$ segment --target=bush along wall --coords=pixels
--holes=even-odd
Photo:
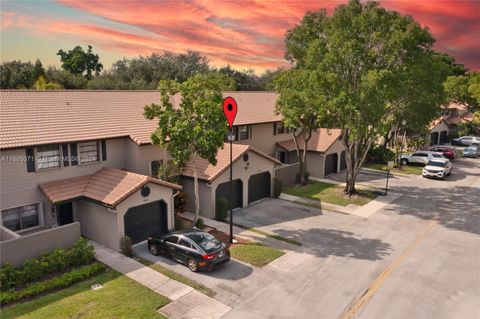
[[[75,243],[73,247],[67,250],[59,248],[50,252],[44,253],[41,257],[25,261],[22,267],[16,268],[7,262],[0,267],[0,275],[1,291],[13,289],[17,289],[21,286],[37,281],[41,280],[47,275],[63,272],[71,268],[89,264],[93,262],[94,258],[94,247],[88,243],[88,239],[82,238]]]

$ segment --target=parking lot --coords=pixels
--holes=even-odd
[[[234,216],[236,222],[301,241],[303,246],[290,248],[301,254],[301,263],[287,271],[270,265],[258,268],[235,261],[215,272],[194,274],[185,267],[163,258],[149,255],[144,245],[136,246],[136,253],[206,285],[217,292],[216,298],[234,308],[224,318],[473,318],[477,318],[480,311],[480,261],[477,254],[480,249],[480,159],[459,159],[454,162],[453,174],[445,181],[425,179],[418,175],[394,177],[390,182],[390,195],[397,197],[392,203],[368,218],[337,213],[274,199],[268,199],[236,212]],[[382,174],[362,171],[359,183],[383,188],[385,181]]]

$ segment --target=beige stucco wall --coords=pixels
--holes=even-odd
[[[274,155],[276,150],[275,146],[276,142],[283,141],[291,139],[291,133],[278,134],[274,135],[273,132],[274,123],[267,123],[263,124],[256,124],[252,125],[252,133],[250,139],[237,141],[236,143],[241,144],[246,144],[250,145],[259,150],[265,153],[270,155]]]
[[[214,217],[214,210],[213,208],[215,204],[214,195],[212,195],[212,189],[210,184],[203,182],[199,182],[199,193],[200,213],[201,215],[212,218]],[[188,201],[187,210],[193,213],[195,205],[194,188],[194,182],[192,178],[182,178],[181,182],[184,192],[188,194]]]
[[[80,222],[82,235],[105,246],[116,250],[119,246],[121,235],[118,229],[117,216],[116,212],[111,212],[107,207],[91,202],[84,200],[79,200],[74,202],[75,220]]]
[[[49,169],[36,172],[27,172],[26,162],[23,160],[25,156],[25,149],[19,149],[0,151],[1,160],[0,165],[0,189],[1,201],[0,199],[1,210],[36,203],[41,203],[42,217],[45,227],[49,227],[56,223],[56,219],[52,217],[51,210],[51,206],[49,202],[38,189],[38,184],[63,179],[92,174],[103,167],[124,168],[124,151],[125,139],[112,139],[106,141],[107,145],[107,160],[103,162],[99,162],[91,164],[70,166],[66,167]]]
[[[233,180],[240,179],[242,180],[243,188],[243,207],[248,206],[248,182],[251,175],[267,171],[270,172],[271,178],[273,179],[275,175],[275,163],[251,151],[248,153],[249,159],[247,163],[241,158],[234,163],[233,168]],[[217,178],[210,184],[199,181],[200,209],[200,214],[207,217],[213,218],[215,214],[216,199],[215,198],[216,190],[219,184],[230,181],[230,170],[228,169]],[[183,178],[181,183],[189,197],[189,211],[193,212],[194,196],[193,179],[187,178]],[[273,188],[273,180],[271,184],[270,194],[272,194]]]
[[[51,251],[57,248],[69,249],[80,237],[80,226],[78,222],[70,224],[33,233],[16,238],[14,238],[0,242],[0,249],[1,263],[9,262],[15,266],[20,266],[25,260],[38,257],[43,253],[47,251]]]
[[[132,141],[128,139],[125,144],[125,151],[124,153],[126,162],[124,167],[128,170],[133,172],[150,176],[151,174],[151,162],[155,160],[162,160],[165,162],[169,158],[167,150],[159,145],[147,145],[139,146]]]

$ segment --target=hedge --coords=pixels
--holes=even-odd
[[[88,278],[102,271],[106,271],[106,266],[96,261],[95,263],[73,270],[58,277],[56,277],[46,281],[34,283],[20,290],[11,289],[4,292],[0,292],[0,303],[3,305],[18,301],[44,293],[55,289],[67,287],[75,283]]]
[[[94,259],[94,247],[89,244],[87,239],[81,237],[70,250],[66,250],[59,248],[51,252],[44,253],[41,257],[25,261],[22,267],[16,268],[7,262],[0,267],[0,276],[1,290],[4,291],[25,284],[40,280],[46,275],[61,272],[71,267],[85,265],[91,263]]]

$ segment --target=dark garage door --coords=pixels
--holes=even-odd
[[[242,181],[238,179],[232,181],[233,203],[233,208],[243,207],[243,192]],[[230,184],[229,182],[225,182],[218,185],[216,191],[216,199],[223,197],[229,200],[230,188]]]
[[[440,138],[439,144],[443,144],[447,143],[448,139],[447,135],[447,131],[441,131],[440,134],[439,140]]]
[[[249,179],[248,190],[248,204],[258,200],[266,197],[270,197],[271,193],[271,176],[269,172],[263,172],[255,175],[251,175]]]
[[[133,244],[146,240],[148,236],[157,233],[164,233],[168,232],[167,209],[167,205],[163,200],[150,203],[130,208],[124,216],[125,235],[130,237]]]
[[[325,163],[325,176],[337,173],[337,169],[338,157],[337,153],[333,154],[329,154],[326,156]]]

